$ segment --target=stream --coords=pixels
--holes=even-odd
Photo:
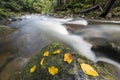
[[[49,16],[39,15],[24,15],[20,17],[16,17],[16,21],[14,21],[7,25],[11,28],[17,29],[16,30],[16,31],[0,39],[0,80],[13,80],[15,75],[20,73],[23,69],[24,67],[33,55],[37,54],[41,49],[50,43],[52,42],[46,38],[40,31],[38,27],[36,27],[29,25],[26,26],[27,23],[28,25],[31,19],[31,23],[32,21],[33,20],[46,20],[50,18],[50,20],[61,22],[64,22],[74,20],[70,18],[65,19],[63,18],[54,18]],[[106,51],[98,51],[100,50],[95,48],[96,55],[99,56],[104,57],[108,57],[111,59],[112,59],[117,62],[117,64],[120,64],[120,25],[120,21],[109,21],[91,20],[87,19],[88,23],[88,26],[86,21],[85,20],[80,18],[83,21],[75,23],[73,21],[72,25],[70,22],[63,24],[67,26],[67,28],[71,34],[75,34],[83,37],[94,46],[95,45],[103,44],[103,45],[107,46],[103,43],[100,42],[108,41],[112,42],[116,50],[116,45],[118,52],[114,55],[113,56],[114,52],[107,51],[109,52],[106,53]],[[118,70],[115,66],[114,69],[116,77],[120,78],[120,70]],[[99,57],[99,61],[101,61],[104,59],[100,59]],[[108,60],[108,63],[112,63],[113,62],[109,62]],[[78,19],[76,20],[79,20],[79,17]],[[100,41],[99,43],[97,42]],[[111,54],[106,54],[109,53]],[[116,62],[115,64],[116,66]],[[40,36],[42,37],[39,37]],[[114,61],[113,63],[114,64]]]

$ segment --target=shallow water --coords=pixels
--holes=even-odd
[[[82,23],[75,23],[69,24],[69,20],[70,22],[72,20],[71,18],[67,19],[63,19],[53,18],[48,16],[38,15],[26,15],[19,18],[21,19],[15,22],[12,22],[12,24],[8,25],[12,28],[18,29],[13,33],[7,36],[3,39],[2,39],[0,39],[0,44],[3,44],[1,45],[0,46],[0,53],[1,51],[0,58],[0,76],[0,80],[6,80],[10,79],[12,80],[16,74],[18,74],[23,68],[28,61],[29,61],[30,57],[31,57],[39,52],[41,48],[45,47],[48,44],[52,42],[48,40],[43,36],[38,27],[30,26],[32,25],[26,26],[26,24],[30,22],[28,21],[41,20],[45,20],[49,18],[51,18],[48,20],[51,20],[56,21],[61,23],[64,22],[68,21],[67,24],[72,25],[76,24],[82,24],[81,25],[85,24],[82,29],[78,29],[71,32],[72,33],[79,35],[83,37],[87,40],[89,41],[92,38],[103,38],[108,40],[117,41],[115,42],[119,43],[120,37],[118,34],[120,33],[120,26],[117,21],[116,25],[117,24],[116,26],[114,22],[113,25],[100,25],[100,24],[103,24],[105,22],[99,23],[99,25],[99,27],[97,22],[97,25],[92,23],[91,25],[85,26],[87,25],[86,21],[83,20]],[[4,39],[9,39],[8,40],[5,41]],[[112,22],[109,23],[112,24]],[[78,27],[82,28],[79,26],[78,26]],[[10,41],[9,38],[10,38],[11,38]],[[117,76],[119,75],[117,74],[116,74]],[[28,20],[29,19],[31,20]],[[42,37],[39,37],[40,36]]]

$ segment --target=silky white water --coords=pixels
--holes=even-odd
[[[120,25],[101,25],[89,25],[87,21],[83,19],[79,19],[75,20],[71,18],[66,18],[68,19],[62,18],[56,18],[48,16],[40,15],[26,15],[28,16],[24,16],[20,17],[24,20],[14,22],[11,24],[9,25],[14,28],[18,28],[19,31],[18,32],[16,35],[24,35],[25,39],[25,43],[24,41],[23,44],[16,43],[18,44],[18,49],[19,47],[21,51],[25,52],[26,50],[32,53],[41,49],[47,45],[53,42],[56,42],[63,43],[70,46],[71,47],[75,50],[81,55],[89,59],[94,62],[101,61],[109,63],[114,65],[120,68],[120,67],[119,63],[107,58],[102,58],[98,56],[96,56],[95,51],[94,53],[91,49],[93,45],[85,40],[85,39],[96,38],[104,38],[109,40],[113,40],[120,39],[120,36],[118,35],[120,32]],[[65,26],[61,24],[74,24],[88,26],[87,28],[81,29],[77,32],[77,36],[74,31],[74,33],[69,33]],[[23,46],[25,47],[22,47]]]

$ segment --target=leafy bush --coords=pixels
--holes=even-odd
[[[5,17],[10,17],[13,13],[14,12],[10,12],[9,9],[6,9],[0,8],[0,19],[7,18]]]
[[[23,7],[18,4],[14,1],[10,2],[6,2],[5,1],[4,6],[6,9],[10,9],[12,11],[21,11]]]

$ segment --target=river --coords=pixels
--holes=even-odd
[[[25,16],[17,17],[17,21],[13,22],[10,22],[12,23],[7,25],[10,27],[15,29],[17,30],[13,33],[8,35],[1,39],[0,40],[0,65],[0,80],[12,80],[14,77],[14,75],[18,74],[24,67],[33,55],[37,54],[41,49],[50,43],[52,42],[44,37],[44,36],[40,31],[38,27],[36,27],[29,25],[29,26],[25,24],[29,24],[29,19],[32,20],[47,20],[47,19],[56,21],[61,22],[68,22],[63,25],[67,25],[67,28],[71,34],[75,34],[84,38],[93,45],[95,45],[97,44],[95,40],[102,39],[102,40],[111,41],[116,45],[117,43],[117,47],[120,47],[120,35],[119,37],[120,31],[120,21],[109,21],[91,20],[86,20],[88,21],[88,25],[87,26],[87,22],[82,19],[79,18],[75,20],[77,20],[79,21],[79,19],[84,21],[79,22],[68,23],[74,19],[69,18],[66,19],[62,18],[54,18],[49,16],[39,15],[23,15]],[[106,57],[110,57],[110,60],[111,59],[114,59],[117,63],[117,64],[113,62],[112,64],[114,64],[116,65],[120,63],[120,56],[119,51],[115,57],[113,53],[112,52],[110,56],[108,55],[104,55],[107,53],[102,52],[102,57],[104,56]],[[120,72],[115,69],[115,70],[115,74],[118,78],[120,74]],[[96,50],[96,55],[100,56],[99,55],[101,52],[97,51]],[[109,60],[105,62],[111,63]],[[104,59],[98,59],[101,61]],[[111,56],[113,56],[112,58],[111,57]],[[40,36],[42,37],[39,37]]]

